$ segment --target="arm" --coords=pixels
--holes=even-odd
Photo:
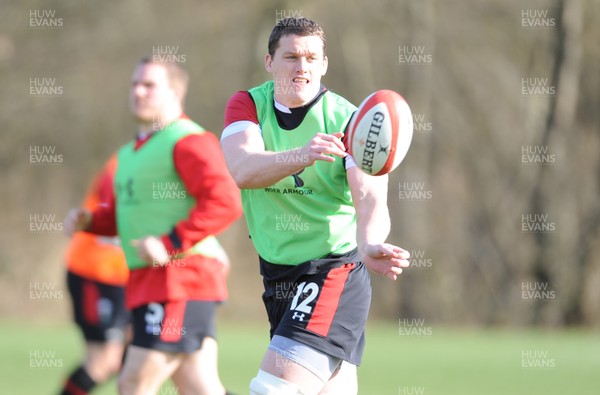
[[[347,168],[347,176],[357,215],[357,242],[360,256],[367,267],[376,273],[384,275],[393,280],[402,272],[402,268],[410,266],[408,260],[410,254],[400,247],[385,243],[390,230],[390,221],[387,203],[387,192],[388,176],[369,176],[356,167]]]
[[[207,132],[201,135],[191,135],[179,141],[174,149],[174,155],[175,167],[186,189],[196,202],[187,217],[176,224],[170,234],[161,237],[170,252],[180,249],[184,251],[208,236],[217,234],[223,231],[242,215],[240,193],[227,170],[225,162],[216,137],[211,133]]]
[[[84,231],[104,236],[116,236],[117,232],[116,226],[115,205],[115,200],[113,184],[114,173],[116,165],[112,162],[114,157],[110,159],[94,182],[92,189],[100,202],[91,210],[84,208],[79,208],[71,209],[67,215],[64,222],[65,228],[65,233],[69,236],[78,231]]]
[[[189,213],[188,217],[175,224],[169,234],[149,236],[133,242],[140,256],[149,263],[166,263],[174,256],[188,249],[208,236],[220,233],[241,216],[242,212],[239,191],[228,172],[216,138],[213,134],[208,132],[201,135],[191,135],[182,139],[176,144],[173,152],[175,168],[187,191],[196,201]]]
[[[313,164],[316,160],[335,161],[330,155],[345,157],[345,149],[340,140],[342,134],[329,135],[318,133],[303,147],[291,150],[285,153],[268,151],[265,150],[255,105],[248,92],[239,92],[232,96],[227,105],[225,112],[225,129],[222,136],[221,145],[229,170],[239,188],[248,189],[267,187]]]
[[[330,135],[318,133],[303,147],[284,152],[277,152],[265,151],[262,137],[258,131],[253,128],[249,128],[244,131],[224,138],[221,143],[226,162],[230,172],[239,188],[244,189],[254,189],[270,186],[287,177],[292,175],[305,168],[312,165],[318,160],[333,162],[334,158],[328,155],[334,155],[342,157],[346,156],[343,145],[340,139],[343,134],[339,133]]]

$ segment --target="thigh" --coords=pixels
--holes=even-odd
[[[278,352],[268,348],[262,360],[260,369],[277,377],[294,384],[306,394],[318,394],[325,384],[321,379],[305,367],[294,361],[283,356]]]
[[[88,374],[97,382],[105,382],[110,376],[119,371],[122,364],[124,348],[125,348],[124,344],[119,342],[86,342],[85,349],[85,353],[84,366]]]
[[[119,385],[120,393],[126,395],[148,395],[155,394],[159,389],[161,384],[169,378],[181,363],[181,355],[143,348],[135,346],[129,346],[127,351],[125,363],[121,372],[119,380]]]
[[[326,384],[319,394],[322,395],[329,395],[340,394],[355,395],[358,393],[357,372],[357,366],[344,361],[332,377]]]
[[[202,347],[198,350],[190,354],[184,355],[180,364],[176,371],[172,374],[172,379],[180,395],[207,395],[224,393],[225,390],[221,383],[218,373],[218,348],[216,340],[211,337],[205,337],[202,343]]]

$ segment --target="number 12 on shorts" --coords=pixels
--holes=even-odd
[[[298,286],[297,291],[290,305],[290,310],[293,311],[292,320],[298,321],[306,323],[306,330],[322,336],[327,336],[334,322],[347,281],[350,273],[355,267],[355,263],[349,263],[339,267],[334,268],[328,271],[324,280],[320,287],[316,282],[303,282]],[[346,310],[351,309],[347,301],[345,307]],[[310,318],[305,316],[310,314]]]
[[[290,310],[308,314],[311,314],[312,308],[309,304],[317,297],[319,292],[319,288],[316,283],[312,282],[303,282],[298,285],[297,291],[292,301],[290,306]],[[304,314],[300,314],[294,313],[293,319],[299,319],[300,321],[304,321]],[[303,300],[299,302],[301,294],[308,294]]]

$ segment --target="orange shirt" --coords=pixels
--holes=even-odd
[[[75,274],[88,279],[116,286],[124,286],[127,282],[129,273],[122,250],[118,245],[118,238],[112,237],[99,236],[84,232],[77,232],[72,238],[65,255],[68,270]],[[84,199],[83,208],[93,211],[104,202],[108,202],[113,196],[113,179],[117,163],[116,156],[113,155],[95,178]]]

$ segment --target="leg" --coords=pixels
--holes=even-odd
[[[225,390],[219,378],[217,361],[218,351],[217,341],[211,337],[204,337],[201,349],[182,357],[182,361],[180,365],[172,375],[172,379],[180,395],[213,395],[225,394]]]
[[[319,394],[322,395],[329,395],[340,394],[355,395],[358,393],[357,372],[356,366],[345,361],[344,361],[325,386]]]
[[[124,345],[119,342],[109,342],[87,341],[85,345],[85,357],[83,365],[74,370],[69,377],[64,385],[63,394],[81,393],[79,391],[91,392],[97,385],[106,381],[112,376],[118,372],[121,366]]]
[[[368,313],[371,296],[370,279],[364,264],[358,260],[355,251],[343,257],[304,263],[307,267],[295,269],[286,280],[290,283],[298,284],[293,300],[279,300],[276,285],[284,275],[280,274],[277,281],[265,279],[265,291],[263,297],[271,325],[272,340],[257,376],[251,383],[251,394],[267,395],[284,393],[295,394],[318,394],[323,390],[332,391],[345,384],[350,393],[356,393],[356,373],[354,368],[348,367],[340,371],[339,376],[326,387],[340,366],[343,358],[355,364],[360,362],[364,345],[364,328]],[[342,383],[344,379],[350,379],[351,383]]]
[[[284,387],[292,394],[299,392],[307,394],[316,394],[321,391],[340,365],[341,360],[326,354],[314,348],[291,339],[275,335],[272,340],[263,360],[259,374],[252,384],[257,388],[262,387],[261,392],[257,389],[254,391],[258,394],[268,394],[282,392]],[[274,383],[261,383],[261,374],[267,377],[267,381],[271,381]],[[277,378],[284,381],[278,383]],[[297,389],[292,389],[293,384]]]
[[[251,395],[275,395],[286,390],[285,395],[310,394],[317,394],[324,386],[325,382],[301,365],[279,354],[272,350],[268,349],[262,361],[258,376],[251,383]],[[252,387],[258,387],[257,379],[261,376],[261,371],[280,379],[283,380],[279,386],[274,386],[270,392],[260,392]]]
[[[149,395],[154,394],[159,390],[160,386],[166,379],[170,377],[179,366],[182,359],[182,354],[176,353],[168,353],[130,345],[128,348],[125,363],[119,379],[119,393],[122,395]]]
[[[123,352],[125,347],[122,343],[109,341],[110,342],[86,342],[85,351],[85,361],[83,366],[93,380],[97,383],[102,383],[118,372],[121,366]]]
[[[85,339],[84,352],[84,359],[78,367],[70,374],[63,387],[62,394],[90,393],[97,385],[106,381],[120,370],[124,348],[124,335],[128,314],[124,308],[124,289],[84,278],[68,272],[67,279],[68,287],[71,297],[74,319]],[[105,311],[111,312],[109,316]],[[101,303],[104,309],[100,309]]]

